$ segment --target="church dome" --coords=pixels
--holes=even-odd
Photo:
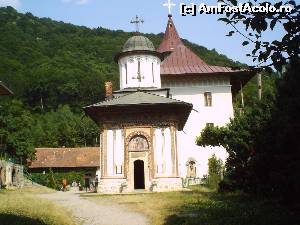
[[[122,52],[139,51],[139,50],[146,51],[155,51],[155,48],[153,44],[147,37],[141,36],[134,36],[130,38],[129,38],[125,44],[124,44]]]

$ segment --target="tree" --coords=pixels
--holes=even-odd
[[[226,127],[206,127],[197,139],[197,144],[203,146],[223,146],[228,151],[229,156],[226,162],[226,178],[228,178],[231,187],[253,194],[281,198],[287,203],[296,202],[299,200],[298,190],[300,189],[300,146],[299,142],[300,126],[299,112],[300,108],[300,93],[299,89],[300,81],[300,60],[292,61],[282,79],[278,80],[276,96],[265,97],[261,102],[257,100],[256,104],[246,108],[244,114],[237,114],[233,120]]]
[[[262,131],[263,136],[257,137],[257,146],[254,146],[257,150],[253,167],[255,172],[259,171],[263,168],[266,174],[260,174],[257,178],[262,187],[273,196],[277,195],[283,197],[288,202],[297,203],[300,199],[298,192],[300,188],[300,145],[299,141],[300,127],[300,120],[299,116],[300,104],[300,92],[299,88],[300,82],[300,60],[292,60],[288,66],[287,71],[277,85],[278,90],[274,110],[273,109],[271,119]]]
[[[211,158],[208,159],[208,185],[212,188],[217,189],[218,187],[218,185],[222,178],[223,167],[223,163],[221,159],[217,159],[216,155],[214,153]]]
[[[29,13],[25,14],[19,13],[11,7],[0,8],[0,79],[15,91],[15,97],[22,101],[28,107],[31,112],[42,114],[48,112],[57,110],[60,105],[69,105],[71,111],[80,114],[83,106],[90,105],[98,101],[104,100],[104,82],[109,80],[113,82],[114,88],[117,89],[119,85],[119,79],[118,64],[113,61],[114,55],[121,51],[122,47],[126,41],[133,33],[121,31],[113,31],[102,28],[92,29],[43,18],[38,18]],[[186,41],[184,42],[204,60],[208,63],[221,66],[240,66],[242,63],[235,62],[215,51],[211,51],[204,47]],[[152,40],[155,46],[158,46],[162,39],[162,35],[148,34],[144,34]]]
[[[20,101],[16,100],[11,100],[13,101],[8,101],[1,104],[0,113],[0,132],[5,149],[6,152],[16,156],[17,158],[25,160],[34,156],[34,148],[32,134],[32,130],[34,125],[34,121],[29,111],[25,109],[25,107]]]
[[[300,61],[299,56],[300,32],[300,7],[296,5],[295,1],[281,2],[275,4],[276,8],[290,3],[295,9],[285,14],[281,13],[240,13],[226,14],[225,18],[220,19],[233,27],[234,31],[229,32],[229,36],[236,32],[246,38],[242,45],[254,44],[253,51],[248,56],[253,57],[253,61],[259,61],[258,66],[270,59],[272,63],[268,66],[273,65],[277,71],[282,72],[282,68],[287,68],[287,72],[282,74],[281,78],[277,80],[277,90],[271,94],[266,94],[261,102],[253,99],[246,109],[243,114],[237,114],[226,127],[206,127],[197,139],[197,144],[203,146],[209,145],[216,146],[222,146],[228,150],[229,157],[226,163],[226,177],[231,185],[222,185],[247,192],[253,194],[281,198],[287,202],[297,202],[299,198],[298,191],[300,187],[300,174],[299,170],[300,152],[300,146],[297,138],[300,131],[298,113],[300,109],[299,101],[300,95],[299,89],[300,81]],[[273,31],[275,26],[283,26],[285,33],[281,40],[276,40],[271,43],[262,41],[262,33],[268,31],[268,27]],[[232,0],[219,0],[231,6],[236,6],[238,1]],[[264,6],[269,3],[260,1],[259,5]],[[247,1],[251,6],[258,1]],[[244,27],[245,32],[241,31],[238,27]]]
[[[256,145],[255,139],[256,141],[263,133],[263,129],[270,120],[273,107],[273,103],[272,96],[269,96],[269,98],[265,98],[261,103],[257,101],[255,105],[246,108],[243,114],[236,113],[235,117],[226,127],[211,127],[209,126],[204,129],[196,140],[197,144],[204,147],[207,146],[223,146],[227,151],[229,155],[225,164],[226,170],[225,176],[232,182],[235,189],[239,189],[248,192],[255,192],[255,185],[250,183],[254,182],[256,175],[254,171],[249,168],[252,166],[253,161],[252,161]]]
[[[35,142],[35,147],[64,147],[94,146],[97,144],[96,139],[99,135],[99,129],[95,123],[90,119],[86,117],[82,114],[77,114],[72,112],[69,106],[65,105],[59,107],[56,111],[52,111],[44,114],[44,115],[35,115],[36,123],[32,132]]]
[[[227,13],[225,17],[219,19],[232,27],[234,29],[226,36],[231,36],[235,33],[241,34],[244,38],[243,46],[253,43],[253,50],[248,56],[253,58],[253,62],[257,61],[259,67],[266,61],[271,60],[271,64],[265,67],[273,65],[278,71],[282,71],[282,67],[288,63],[291,59],[299,58],[300,50],[300,6],[294,1],[277,1],[276,3],[264,1],[249,0],[244,2],[250,6],[256,5],[263,6],[273,5],[278,9],[281,7],[291,6],[293,10],[284,12],[276,12],[260,13],[254,13],[247,11],[243,12]],[[269,28],[273,32],[277,27],[278,30],[282,29],[284,33],[281,40],[275,40],[270,43],[263,39],[262,33],[268,31]],[[224,3],[229,6],[238,6],[238,0],[218,0],[218,2]]]

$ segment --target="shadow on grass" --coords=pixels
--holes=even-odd
[[[193,197],[193,200],[175,209],[173,214],[165,219],[164,225],[272,225],[299,225],[300,221],[299,212],[290,210],[284,207],[275,201],[254,199],[242,194],[220,194],[212,192],[202,192],[196,190],[190,193]]]
[[[6,214],[0,214],[0,224],[3,225],[46,225],[46,224],[34,219],[26,217],[16,215]]]

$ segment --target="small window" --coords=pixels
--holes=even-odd
[[[122,165],[118,165],[120,166],[116,166],[116,174],[122,174]]]
[[[154,75],[154,63],[152,63],[152,74],[153,84],[155,82]]]
[[[206,127],[214,127],[214,123],[206,123]]]
[[[161,164],[159,165],[157,165],[157,174],[159,174],[163,173],[163,165]]]
[[[126,85],[128,82],[128,69],[127,64],[126,62],[125,67],[126,81]]]
[[[205,92],[204,95],[204,99],[205,103],[204,101],[206,107],[211,107],[212,105],[212,93],[210,92]]]

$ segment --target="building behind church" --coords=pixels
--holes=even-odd
[[[114,91],[110,82],[105,83],[106,93],[106,100],[83,108],[85,113],[96,122],[100,130],[100,145],[98,149],[99,153],[95,169],[99,177],[99,191],[105,193],[129,192],[139,189],[154,191],[182,190],[182,178],[189,177],[197,178],[207,174],[208,166],[208,159],[214,154],[225,162],[227,154],[224,148],[209,147],[203,148],[196,145],[195,140],[205,126],[222,126],[229,122],[233,115],[232,98],[239,90],[254,74],[245,70],[234,70],[228,67],[212,66],[207,64],[188,48],[184,45],[177,32],[171,15],[169,15],[166,31],[162,42],[157,51],[149,39],[139,34],[132,37],[125,43],[121,52],[114,57],[119,66],[120,80],[120,90]],[[42,168],[41,157],[37,157],[36,168]],[[51,165],[51,157],[43,163]]]

